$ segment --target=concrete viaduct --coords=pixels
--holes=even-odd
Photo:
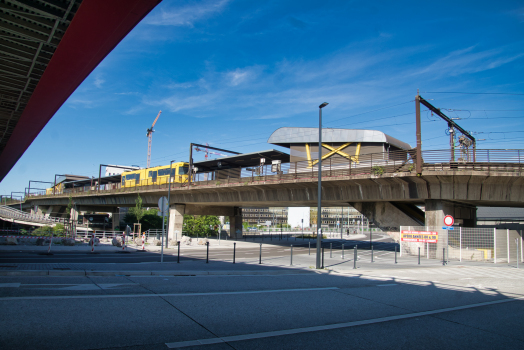
[[[445,215],[453,215],[456,221],[467,227],[473,227],[476,223],[476,206],[524,207],[524,181],[519,170],[509,169],[470,170],[447,166],[440,169],[424,170],[422,174],[399,172],[376,175],[371,174],[355,175],[322,175],[322,203],[323,207],[349,205],[354,207],[382,229],[389,231],[398,230],[401,225],[422,226],[441,226]],[[255,180],[243,178],[232,179],[224,183],[213,181],[196,182],[191,185],[171,187],[169,232],[171,239],[179,239],[175,236],[182,232],[183,214],[229,216],[232,238],[238,238],[242,231],[241,207],[287,206],[291,207],[306,206],[315,207],[317,202],[317,181],[315,173],[310,176],[296,178],[271,175]],[[145,206],[157,207],[159,197],[168,195],[167,184],[163,185],[72,193],[76,208],[72,217],[79,211],[105,211],[118,212],[117,207],[133,207],[139,192]],[[22,207],[27,211],[37,208],[38,212],[61,212],[69,204],[69,193],[27,198]],[[425,205],[425,212],[418,209],[417,205]]]

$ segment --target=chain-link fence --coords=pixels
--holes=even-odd
[[[468,261],[481,261],[497,263],[509,263],[519,261],[524,263],[523,230],[516,230],[489,228],[475,228],[455,227],[451,230],[440,227],[422,226],[401,226],[400,233],[400,254],[418,256],[420,247],[420,254],[422,258],[430,259]]]

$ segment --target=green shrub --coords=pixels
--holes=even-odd
[[[379,166],[376,166],[372,167],[372,173],[375,175],[382,175],[384,172],[384,167]]]

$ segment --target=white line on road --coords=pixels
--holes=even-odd
[[[320,326],[307,327],[277,331],[264,332],[260,333],[255,333],[217,338],[212,338],[178,342],[166,343],[167,348],[179,348],[191,346],[214,344],[265,338],[279,336],[311,332],[345,328],[351,327],[378,323],[418,317],[473,308],[516,301],[520,300],[524,300],[524,296],[519,298],[499,300],[461,306],[407,314],[357,321]]]
[[[148,297],[172,297],[195,296],[204,296],[227,295],[254,294],[288,292],[318,291],[325,290],[333,290],[340,289],[337,287],[327,287],[323,288],[314,288],[292,289],[268,290],[249,291],[227,292],[196,293],[174,293],[152,294],[133,294],[107,295],[88,295],[66,296],[39,296],[17,297],[6,297],[0,298],[0,301],[25,300],[43,300],[66,299],[80,299],[115,298],[125,298]]]

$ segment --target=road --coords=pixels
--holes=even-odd
[[[260,248],[258,242],[236,242],[236,264],[232,264],[233,242],[212,243],[207,264],[205,246],[181,247],[181,264],[176,263],[176,250],[167,249],[164,264],[158,262],[158,251],[122,253],[112,246],[98,247],[100,254],[87,254],[88,247],[56,247],[53,256],[39,255],[46,247],[13,247],[0,251],[0,272],[22,275],[0,277],[0,345],[2,349],[232,349],[316,349],[320,348],[393,349],[419,348],[428,349],[463,349],[524,348],[524,335],[521,318],[524,313],[524,271],[513,265],[451,262],[445,267],[440,261],[423,259],[421,266],[415,257],[401,257],[395,262],[394,244],[390,242],[375,243],[374,258],[370,249],[359,249],[357,263],[353,259],[352,245],[369,246],[369,242],[329,241],[324,243],[326,270],[314,270],[314,244],[309,255],[309,242],[292,241],[294,258],[291,262],[291,241],[262,245],[262,264],[258,263]],[[341,243],[347,247],[346,256],[342,256]]]
[[[316,349],[320,348],[397,349],[415,348],[434,349],[492,349],[496,348],[515,349],[524,347],[521,317],[524,313],[523,288],[523,273],[518,269],[475,266],[471,267],[429,267],[417,272],[403,269],[379,271],[371,273],[321,273],[247,276],[230,275],[180,277],[153,276],[73,277],[0,277],[0,306],[2,310],[0,341],[3,349],[159,349],[179,348],[204,350],[209,349]]]

